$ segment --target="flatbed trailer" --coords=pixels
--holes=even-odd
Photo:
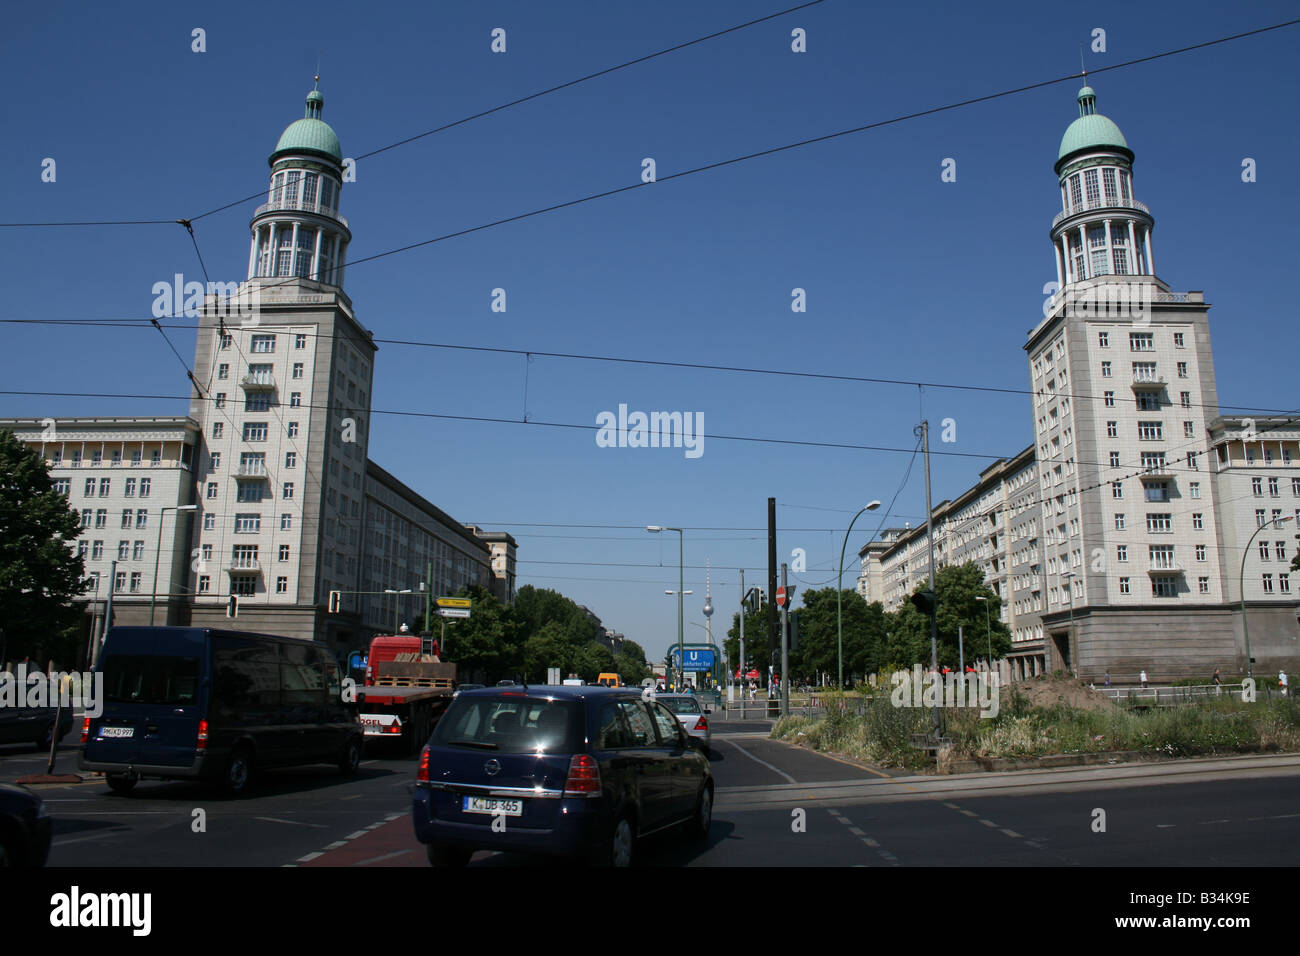
[[[365,737],[371,741],[389,740],[400,743],[405,752],[415,752],[426,743],[437,720],[447,708],[455,693],[456,665],[452,663],[398,660],[376,664],[372,681],[356,690],[356,704]]]

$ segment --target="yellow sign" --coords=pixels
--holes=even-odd
[[[467,598],[440,597],[436,599],[436,604],[440,607],[467,608],[471,608],[471,600]]]

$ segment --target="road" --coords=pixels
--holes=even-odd
[[[863,767],[766,739],[764,723],[714,722],[713,768],[718,792],[709,840],[697,843],[673,834],[643,844],[641,863],[662,866],[1289,866],[1300,837],[1300,814],[1294,803],[1300,756],[1263,756],[943,777],[904,775]],[[369,753],[357,776],[347,781],[330,767],[267,772],[246,799],[230,800],[191,784],[143,781],[131,795],[112,794],[101,781],[41,788],[56,823],[50,867],[152,866],[361,867],[428,866],[409,820],[409,790],[414,774],[414,759]],[[0,747],[0,782],[44,770],[46,758],[23,748]],[[480,852],[472,866],[553,865],[550,860]],[[75,770],[75,731],[62,744],[57,771]]]

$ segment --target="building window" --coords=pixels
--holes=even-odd
[[[1284,594],[1290,594],[1289,573],[1282,573],[1278,575],[1279,591]]]
[[[231,578],[231,593],[240,596],[254,596],[256,592],[256,580],[255,576],[247,575],[238,575]]]
[[[223,431],[224,423],[220,422],[214,422],[212,426],[212,438],[221,438],[223,435]]]
[[[130,509],[124,509],[121,514],[121,528],[130,528],[133,520],[133,511]]]
[[[1140,352],[1154,351],[1154,334],[1149,332],[1145,333],[1140,333],[1134,332],[1130,334],[1130,350]]]
[[[1116,451],[1111,451],[1109,454],[1109,459],[1110,467],[1115,468],[1121,467],[1120,453]]]
[[[1109,348],[1109,333],[1106,331],[1100,331],[1098,334],[1098,343],[1100,348]]]
[[[97,560],[102,559],[103,553],[103,540],[95,540],[92,544],[91,555],[92,559]]]
[[[1116,499],[1123,499],[1123,489],[1121,481],[1112,482],[1112,496]]]
[[[1108,361],[1103,361],[1101,364],[1101,373],[1102,377],[1112,377],[1112,363]]]
[[[1191,408],[1191,397],[1190,392],[1180,392],[1180,403],[1183,408]]]
[[[261,412],[268,411],[272,406],[271,397],[267,394],[246,394],[244,412]]]
[[[295,349],[305,349],[307,342],[307,335],[300,333],[295,335]]]
[[[1273,583],[1273,578],[1272,574],[1263,574],[1262,576],[1263,594],[1271,594],[1274,592]]]
[[[1148,513],[1146,517],[1147,531],[1153,533],[1167,533],[1172,532],[1172,517],[1170,513]]]
[[[1200,594],[1209,594],[1209,577],[1203,577],[1198,577],[1198,589]]]
[[[224,409],[226,402],[226,393],[216,393],[214,407],[217,409]]]
[[[276,594],[285,594],[288,590],[288,578],[284,576],[279,576],[276,580]]]
[[[204,514],[203,526],[204,530],[215,530],[215,514],[210,512]]]
[[[301,400],[301,392],[291,392],[290,407],[301,407],[302,402]]]
[[[294,484],[291,482],[286,482],[283,484],[282,497],[284,499],[292,499],[294,496]]]
[[[249,481],[237,482],[237,501],[241,503],[256,503],[262,501],[264,497],[263,490],[263,482],[259,480],[255,481]]]
[[[1184,348],[1184,333],[1180,332],[1176,332],[1173,334],[1174,344],[1176,348]]]
[[[1252,489],[1253,496],[1260,497],[1263,493],[1263,481],[1262,477],[1251,477]]]
[[[1269,477],[1268,479],[1269,497],[1280,497],[1279,483],[1279,479],[1276,477]]]
[[[198,592],[202,594],[210,593],[210,577],[207,575],[200,575],[198,579]]]
[[[89,544],[87,541],[83,540],[78,542],[77,551],[78,556],[84,560],[88,552]]]
[[[1188,362],[1177,362],[1177,374],[1179,378],[1188,378]]]
[[[1156,576],[1152,578],[1152,593],[1153,597],[1176,597],[1176,578],[1165,576]]]
[[[147,527],[147,509],[140,509],[136,511],[135,526],[138,530]]]
[[[134,496],[136,484],[136,480],[133,478],[129,478],[125,480],[124,495],[128,497]],[[143,486],[142,488],[142,497],[143,495]]]
[[[288,561],[290,558],[290,546],[287,544],[283,544],[279,546],[278,557],[279,561],[284,562]]]
[[[302,379],[304,371],[304,363],[293,363],[291,377],[294,379]]]
[[[220,349],[224,350],[229,349],[232,343],[232,337],[230,333],[225,333],[220,336]]]
[[[1162,440],[1163,436],[1163,431],[1162,422],[1158,421],[1139,421],[1139,440]]]
[[[1104,403],[1106,407],[1115,407],[1115,402],[1114,391],[1104,391]]]
[[[92,477],[85,479],[84,492],[85,497],[94,497],[96,488],[96,479]]]
[[[136,540],[133,545],[133,560],[139,561],[144,559],[145,542],[141,540]]]
[[[275,335],[253,335],[251,352],[260,354],[273,353],[275,349]]]
[[[55,492],[66,497],[70,495],[70,479],[55,479],[52,484]]]
[[[267,422],[246,422],[243,428],[243,441],[265,441],[267,437]]]
[[[99,483],[99,497],[106,497],[110,496],[110,479],[102,478]]]
[[[130,553],[130,542],[126,540],[120,540],[118,550],[118,561],[125,561],[129,559]]]
[[[287,437],[294,438],[298,436],[299,432],[299,423],[295,421],[287,422]]]
[[[292,530],[292,513],[281,513],[280,526],[281,530]]]
[[[1130,577],[1119,577],[1119,592],[1122,594],[1130,594]]]
[[[1189,497],[1192,499],[1200,499],[1200,482],[1189,482]]]
[[[114,578],[114,590],[119,593],[125,591],[127,577],[125,572],[117,572]]]
[[[1118,438],[1118,432],[1117,421],[1107,421],[1106,425],[1107,433],[1107,437],[1114,438]]]
[[[1184,421],[1184,436],[1188,438],[1195,438],[1195,427],[1193,422],[1189,421]]]
[[[224,363],[218,366],[218,374],[217,376],[218,380],[227,380],[229,376],[229,365]]]
[[[218,495],[218,482],[208,482],[206,486],[206,498],[210,500],[212,499],[216,499]]]
[[[296,452],[286,452],[285,457],[285,468],[291,469],[296,467]]]
[[[1193,530],[1203,530],[1203,513],[1193,513],[1192,519]]]
[[[139,593],[141,589],[142,577],[142,572],[137,572],[130,573],[130,591],[133,593]]]
[[[95,528],[101,529],[106,527],[107,509],[97,509],[95,515]]]
[[[255,533],[260,533],[260,514],[252,513],[241,513],[235,515],[235,525],[234,530],[236,534]]]
[[[1115,526],[1115,530],[1120,531],[1125,530],[1125,513],[1116,513],[1114,518]]]
[[[1196,544],[1195,549],[1196,560],[1199,562],[1204,562],[1207,558],[1207,554],[1206,545],[1202,544]]]

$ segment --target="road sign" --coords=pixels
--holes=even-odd
[[[685,660],[682,665],[683,670],[689,672],[711,672],[714,668],[716,655],[714,650],[706,648],[696,649],[687,647],[683,651]],[[678,657],[676,650],[672,651],[675,665]]]
[[[470,618],[471,612],[469,608],[458,608],[454,607],[450,608],[444,607],[438,608],[438,614],[445,618]]]
[[[436,604],[442,608],[471,608],[471,600],[467,598],[445,597],[440,597],[436,599]]]
[[[776,591],[776,603],[778,607],[784,607],[786,603],[786,588],[783,586],[779,586]]]

